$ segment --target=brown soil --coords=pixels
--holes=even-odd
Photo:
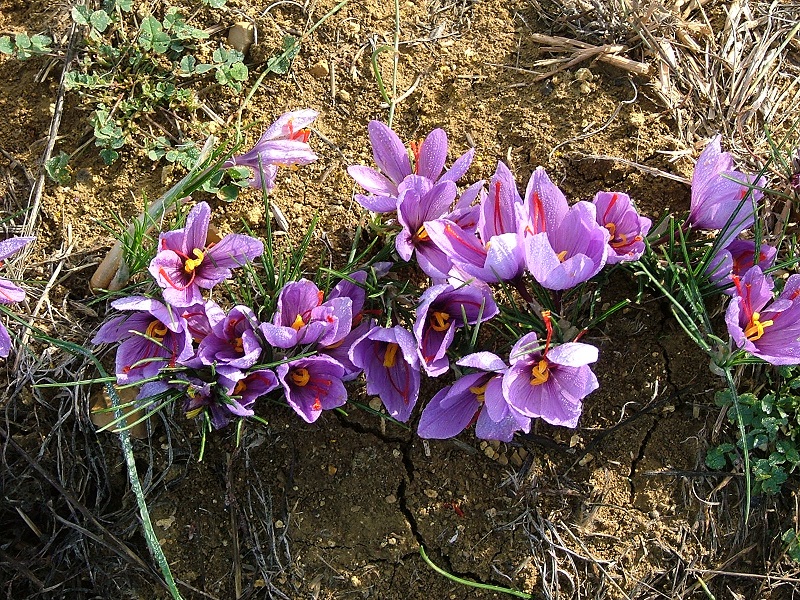
[[[422,544],[436,564],[463,578],[523,590],[538,598],[636,598],[703,597],[702,584],[722,599],[743,592],[759,598],[790,598],[790,584],[706,573],[706,569],[763,575],[779,534],[765,517],[749,535],[740,522],[742,495],[739,478],[704,472],[703,456],[719,431],[712,392],[722,385],[709,371],[706,358],[687,341],[661,302],[648,299],[617,314],[587,337],[600,347],[600,389],[587,399],[578,431],[539,426],[510,445],[484,445],[469,432],[450,442],[427,442],[352,405],[309,426],[278,405],[261,406],[270,427],[246,424],[238,449],[234,430],[210,435],[202,462],[197,462],[199,437],[193,424],[179,416],[154,422],[151,438],[135,443],[140,470],[149,478],[149,506],[164,550],[186,598],[284,597],[295,598],[500,598],[503,594],[461,586],[432,571],[418,555]],[[482,1],[401,3],[400,94],[419,80],[414,91],[398,107],[394,126],[404,140],[419,138],[436,126],[448,131],[452,159],[474,143],[478,156],[466,179],[489,178],[499,160],[507,161],[521,183],[541,164],[572,200],[590,199],[599,188],[628,192],[649,217],[688,209],[688,186],[608,160],[586,159],[585,155],[615,156],[683,176],[691,175],[691,159],[670,163],[664,151],[683,150],[668,112],[651,98],[650,81],[598,62],[581,64],[538,83],[526,69],[547,55],[530,38],[531,31],[549,33],[531,2]],[[167,597],[154,576],[115,550],[110,533],[150,565],[114,436],[92,432],[86,387],[67,386],[57,391],[20,390],[6,398],[4,427],[20,447],[2,446],[8,460],[37,483],[18,481],[4,492],[2,522],[15,533],[0,544],[0,589],[19,599],[42,584],[36,597]],[[394,21],[392,3],[351,2],[306,40],[288,76],[269,76],[243,115],[251,140],[281,112],[308,106],[322,113],[315,127],[329,141],[312,140],[321,160],[297,171],[282,171],[274,197],[290,223],[292,240],[301,235],[316,213],[321,219],[311,252],[324,254],[323,235],[333,244],[335,262],[348,249],[360,215],[345,166],[372,163],[366,128],[369,119],[387,119],[368,61],[375,45],[391,43]],[[62,265],[49,292],[49,314],[40,317],[44,330],[87,346],[107,307],[92,302],[87,279],[113,240],[97,221],[110,222],[112,211],[127,220],[139,213],[144,198],[157,198],[177,175],[130,150],[107,168],[91,147],[74,160],[71,186],[46,185],[34,254],[25,277],[44,282]],[[0,56],[0,186],[9,215],[24,208],[47,137],[61,62],[39,78],[49,63],[44,57],[23,63]],[[203,26],[255,19],[262,54],[271,55],[283,32],[302,32],[335,2],[280,3],[264,16],[268,3],[230,0],[226,9],[197,17]],[[69,17],[58,4],[0,1],[0,33],[63,28]],[[223,229],[238,229],[242,220],[263,233],[265,216],[259,195],[249,190],[229,205],[208,197]],[[57,147],[71,153],[87,137],[87,112],[68,94]],[[96,523],[64,507],[64,495],[23,463],[23,452],[33,457],[98,519]],[[44,383],[71,359],[55,349],[35,346],[36,380]],[[240,100],[210,87],[200,91],[203,100],[222,118],[233,118]],[[612,303],[637,291],[616,275],[602,301]],[[50,557],[58,534],[73,539],[80,552]],[[313,76],[320,62],[332,68],[336,78]],[[590,68],[591,82],[576,80],[577,67]],[[390,80],[388,52],[380,56],[385,80]],[[87,367],[73,367],[83,378],[96,375]],[[62,580],[46,580],[53,564]],[[19,380],[9,361],[8,381]],[[32,284],[30,309],[39,297]],[[364,398],[356,384],[350,398]]]

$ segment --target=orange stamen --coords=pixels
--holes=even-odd
[[[383,364],[384,367],[390,368],[394,366],[396,361],[396,356],[399,346],[397,343],[388,343],[387,346],[384,357]]]
[[[443,332],[448,330],[451,324],[449,321],[450,317],[448,313],[440,311],[433,311],[431,317],[430,322],[432,329],[438,332]]]
[[[304,368],[296,368],[291,371],[290,376],[294,384],[298,386],[303,387],[309,383],[310,379],[310,374],[308,370]]]
[[[529,383],[534,386],[544,384],[549,378],[549,373],[548,362],[546,359],[542,358],[537,364],[533,366],[531,373],[532,375]]]

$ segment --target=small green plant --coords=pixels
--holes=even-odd
[[[196,158],[197,150],[193,143],[184,141],[198,123],[196,112],[201,104],[192,88],[199,80],[213,76],[216,83],[236,93],[240,92],[249,75],[242,52],[221,46],[210,48],[209,33],[194,24],[176,8],[169,8],[162,14],[148,13],[133,15],[131,0],[104,0],[95,11],[84,5],[73,6],[70,15],[75,24],[84,28],[85,36],[74,68],[67,74],[66,87],[80,98],[82,104],[93,107],[90,117],[96,148],[107,165],[115,162],[123,148],[138,148],[154,160],[165,159],[188,169]],[[13,40],[7,36],[0,38],[0,51],[23,59],[49,51],[50,37],[20,34]],[[61,184],[68,182],[68,155],[63,153],[46,167],[52,179]],[[176,118],[188,124],[188,128],[178,132],[169,131]],[[204,0],[212,9],[224,6],[224,0]]]
[[[749,451],[751,455],[750,463],[754,494],[777,494],[790,474],[800,466],[800,452],[797,445],[800,432],[800,396],[797,391],[800,387],[800,370],[796,367],[780,367],[777,378],[769,377],[771,391],[759,396],[753,393],[741,394],[739,398],[739,416],[744,426],[745,434],[736,444],[724,443],[709,450],[706,459],[707,467],[714,469],[722,469],[737,464],[742,452]],[[730,406],[727,416],[731,423],[738,423],[729,390],[717,393],[716,402],[721,407]]]
[[[49,54],[52,50],[51,45],[53,39],[45,35],[38,34],[30,36],[24,32],[15,35],[14,40],[9,36],[0,36],[0,53],[11,55],[20,60],[26,60],[34,56]]]

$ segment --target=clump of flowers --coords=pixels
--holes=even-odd
[[[205,416],[216,429],[237,418],[253,416],[259,399],[278,396],[308,424],[348,402],[348,383],[364,375],[367,394],[379,397],[390,417],[405,422],[411,419],[418,403],[423,405],[417,433],[426,438],[450,438],[474,423],[477,437],[510,441],[517,432],[528,432],[534,418],[562,427],[577,428],[585,399],[600,385],[592,367],[598,359],[598,348],[578,340],[584,333],[585,305],[597,298],[597,275],[605,268],[642,260],[647,251],[652,222],[638,213],[630,196],[622,191],[599,191],[592,200],[570,203],[541,166],[533,171],[521,195],[512,171],[500,161],[491,179],[460,187],[475,153],[469,149],[447,170],[448,138],[440,128],[406,147],[392,129],[374,120],[368,127],[376,167],[353,165],[347,171],[365,191],[354,196],[365,209],[381,214],[398,258],[425,275],[423,289],[379,283],[393,265],[366,263],[345,273],[333,287],[321,287],[321,280],[299,276],[280,284],[272,312],[262,306],[238,304],[227,309],[208,295],[239,268],[249,265],[266,251],[262,240],[234,233],[215,241],[208,238],[211,208],[201,201],[190,210],[184,227],[162,234],[148,271],[156,284],[156,297],[137,296],[115,300],[111,306],[122,312],[103,325],[93,341],[117,344],[116,371],[119,384],[140,383],[142,399],[165,392],[180,396],[187,417]],[[691,211],[680,233],[718,228],[715,250],[703,269],[709,284],[732,295],[726,318],[733,345],[777,365],[800,362],[798,281],[791,277],[777,299],[772,296],[773,283],[764,272],[775,258],[774,248],[736,237],[752,224],[763,180],[737,171],[716,137],[700,157],[693,181]],[[315,111],[303,110],[282,115],[251,151],[226,161],[225,167],[248,166],[254,171],[253,185],[267,191],[273,188],[278,165],[302,165],[317,159],[308,142]],[[445,381],[431,398],[420,397],[423,377]]]

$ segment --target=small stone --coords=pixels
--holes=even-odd
[[[244,54],[248,52],[255,39],[255,28],[253,24],[249,22],[244,21],[234,24],[230,29],[228,35],[228,42],[230,46]]]
[[[501,443],[499,440],[491,440],[490,439],[489,444],[494,450],[499,450]]]
[[[424,492],[425,496],[426,496],[431,499],[435,499],[438,497],[438,493],[436,490],[432,489],[428,488],[430,489],[425,489]]]
[[[575,79],[579,81],[585,82],[589,82],[593,80],[593,75],[591,71],[587,68],[581,68],[576,71],[575,75]]]
[[[514,467],[519,468],[522,466],[523,462],[519,455],[519,454],[518,450],[515,450],[512,454],[510,458],[511,463]]]
[[[329,76],[330,70],[327,62],[323,61],[319,61],[313,65],[309,68],[309,72],[313,77],[321,79]]]
[[[583,458],[579,460],[578,464],[581,466],[584,466],[588,464],[594,460],[594,455],[590,453],[587,453]]]
[[[507,466],[509,461],[507,456],[505,455],[500,455],[497,459],[498,464],[499,464],[503,466]]]
[[[579,87],[579,90],[582,95],[588,95],[592,90],[592,86],[587,82],[582,82]]]
[[[394,495],[390,494],[384,498],[384,501],[388,504],[392,504],[396,503],[397,499]]]
[[[327,469],[328,474],[331,476],[335,475],[338,470],[334,465],[329,465]]]
[[[520,457],[523,461],[528,455],[528,451],[524,448],[519,448],[518,451]]]
[[[382,403],[379,397],[372,397],[369,402],[369,406],[372,410],[377,411],[381,409]]]
[[[361,507],[356,505],[352,505],[354,506],[351,506],[350,510],[352,513],[356,513],[361,511]]]
[[[481,441],[479,445],[479,446],[481,450],[485,450],[487,448],[488,444],[488,442],[486,441]]]
[[[342,102],[348,103],[351,101],[351,97],[350,93],[344,90],[339,90],[336,94],[337,101],[338,100]]]
[[[354,587],[359,587],[361,586],[361,582],[360,578],[355,575],[352,575],[350,579],[351,583]]]
[[[393,546],[397,544],[397,542],[396,538],[392,537],[390,537],[387,541],[390,546]]]
[[[283,529],[285,525],[285,523],[281,520],[277,520],[274,525],[276,529]]]
[[[393,457],[398,459],[402,457],[402,452],[398,449],[396,448],[392,450],[392,453]]]

